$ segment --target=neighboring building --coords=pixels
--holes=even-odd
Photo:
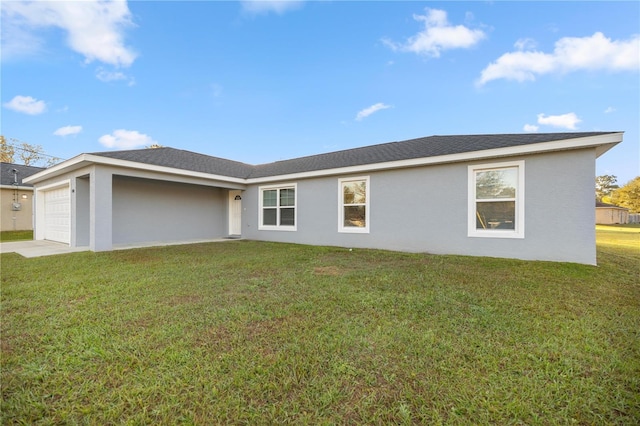
[[[0,167],[0,231],[33,230],[33,184],[23,183],[23,179],[44,170],[43,168],[1,162]]]
[[[596,224],[624,224],[629,223],[629,210],[625,208],[610,204],[600,202],[596,202]]]
[[[185,241],[233,236],[256,240],[420,252],[575,262],[596,264],[593,194],[595,159],[623,140],[621,132],[435,136],[382,144],[254,166],[173,148],[164,148],[82,154],[28,178],[36,188],[35,238],[52,240],[96,251],[111,250],[114,246]]]

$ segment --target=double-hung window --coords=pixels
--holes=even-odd
[[[297,184],[290,184],[288,185],[283,185],[263,187],[259,188],[260,203],[259,216],[259,230],[284,230],[295,231],[297,222],[296,205],[296,194]]]
[[[509,162],[469,166],[468,171],[469,186],[468,225],[468,237],[518,238],[524,238],[524,161]]]
[[[369,176],[361,177],[339,179],[339,222],[338,231],[348,233],[368,233],[370,221],[369,218],[370,207],[369,186]]]

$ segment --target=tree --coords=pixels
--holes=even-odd
[[[14,163],[14,158],[15,150],[13,146],[8,144],[4,136],[0,135],[0,161],[7,163]]]
[[[616,205],[620,207],[628,208],[631,213],[640,213],[640,176],[638,176],[620,188],[612,192],[611,201]]]
[[[617,177],[613,175],[603,175],[595,177],[595,195],[597,201],[603,201],[603,197],[607,197],[611,195],[612,191],[619,188],[617,184]]]
[[[61,161],[62,159],[45,154],[42,146],[26,143],[14,138],[9,138],[10,144],[4,136],[0,135],[0,158],[2,162],[15,163],[16,161],[16,151],[18,151],[19,160],[26,166],[43,165],[49,167]]]
[[[42,146],[38,145],[31,145],[25,142],[21,142],[19,148],[17,149],[21,151],[19,155],[21,160],[24,165],[29,166],[34,165],[39,162],[45,159],[43,155],[43,150]]]

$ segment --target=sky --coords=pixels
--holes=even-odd
[[[594,131],[624,131],[624,141],[597,160],[595,175],[614,174],[622,185],[640,174],[640,2],[570,2],[270,1],[25,1],[5,0],[1,2],[1,133],[10,141],[40,145],[46,154],[65,159],[84,153],[141,148],[157,144],[253,164],[258,164],[351,148],[434,135]]]

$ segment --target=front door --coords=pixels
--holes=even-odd
[[[242,203],[242,198],[240,190],[229,190],[229,235],[233,236],[237,236],[241,235],[241,231]]]

